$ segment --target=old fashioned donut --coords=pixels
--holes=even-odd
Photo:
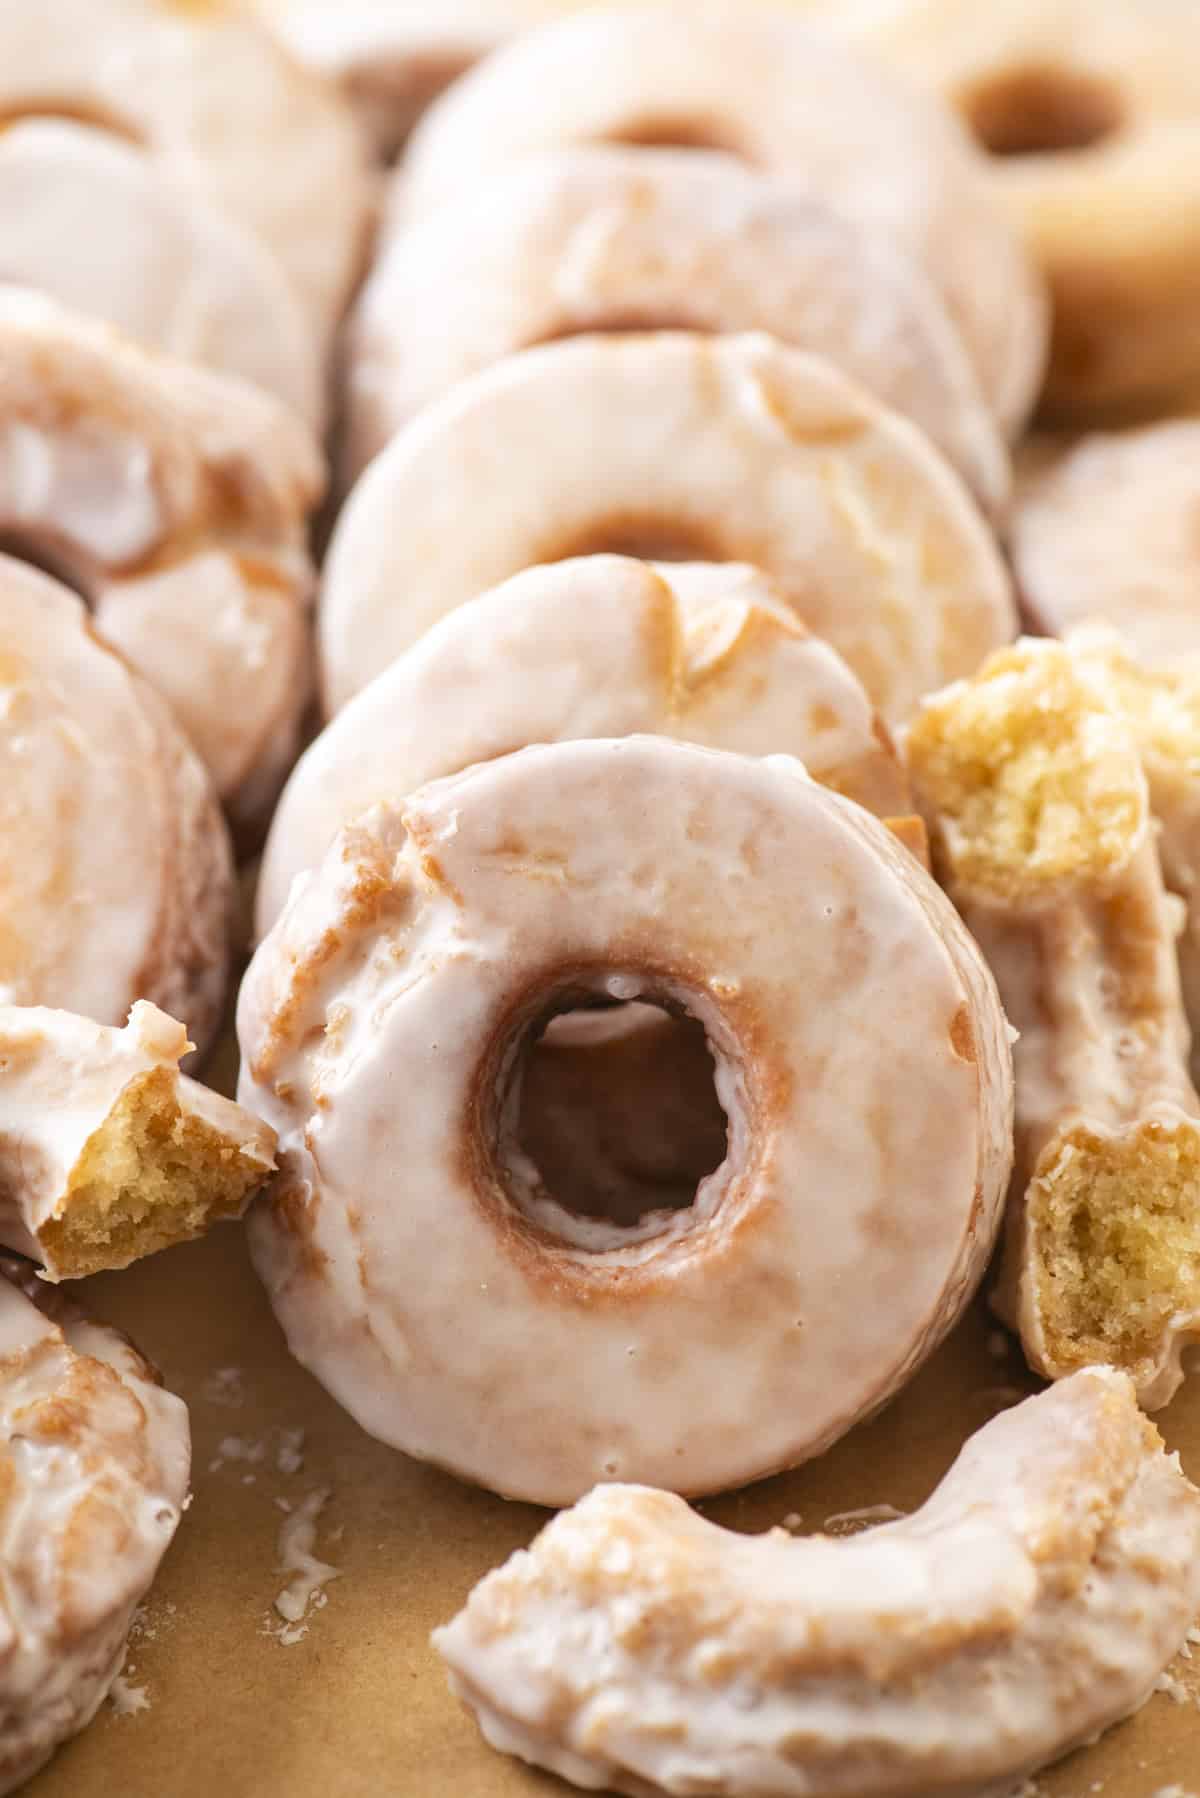
[[[118,1331],[89,1323],[65,1296],[37,1280],[28,1265],[0,1257],[0,1423],[4,1500],[0,1530],[0,1792],[9,1793],[30,1777],[63,1741],[87,1726],[121,1669],[134,1608],[147,1591],[181,1518],[190,1474],[190,1434],[186,1406],[162,1387],[158,1375]]]
[[[912,813],[907,779],[894,746],[856,677],[829,645],[809,634],[767,579],[752,569],[729,564],[649,566],[629,558],[597,555],[524,570],[495,589],[451,611],[349,703],[305,752],[285,787],[264,850],[256,901],[257,933],[264,936],[283,908],[294,878],[317,863],[339,828],[380,799],[402,798],[426,783],[531,743],[648,733],[754,754],[795,753],[814,777],[886,818]]]
[[[352,316],[348,358],[349,464],[355,472],[425,403],[480,368],[533,344],[590,331],[684,327],[715,332],[757,329],[824,356],[882,401],[920,425],[956,467],[988,511],[999,512],[1009,496],[1008,457],[963,345],[932,282],[900,249],[783,180],[751,170],[732,157],[695,152],[591,146],[526,157],[385,244]]]
[[[1045,640],[1025,640],[985,662],[978,676],[926,701],[910,725],[908,748],[915,787],[930,824],[938,870],[995,974],[1007,1014],[1019,1035],[1016,1047],[1016,1165],[998,1304],[1018,1329],[1031,1366],[1054,1379],[1100,1360],[1128,1370],[1146,1406],[1163,1405],[1181,1384],[1181,1352],[1200,1335],[1200,1100],[1187,1072],[1189,1039],[1174,945],[1179,919],[1164,889],[1146,780],[1132,730],[1067,647]]]
[[[1145,664],[1177,667],[1184,661],[1200,662],[1200,419],[1174,419],[1144,428],[1089,435],[1051,455],[1023,481],[1011,525],[1011,549],[1024,607],[1035,627],[1059,636],[1075,625],[1094,620],[1114,625]]]
[[[234,881],[228,837],[205,771],[154,692],[94,636],[78,598],[44,576],[9,558],[0,557],[0,896],[0,1003],[62,1007],[114,1026],[123,1022],[135,998],[148,998],[183,1020],[196,1044],[208,1044],[220,1015],[228,968]]]
[[[144,146],[183,188],[197,191],[247,226],[276,257],[301,303],[319,347],[325,347],[358,271],[369,211],[369,187],[362,147],[352,117],[331,87],[287,56],[241,0],[203,0],[203,4],[162,4],[162,0],[42,0],[37,7],[6,6],[0,14],[0,116],[9,122],[33,116],[65,116]]]
[[[121,1031],[69,1013],[42,1007],[0,1006],[0,1242],[41,1262],[46,1278],[57,1280],[122,1266],[146,1254],[201,1234],[214,1221],[238,1216],[274,1167],[274,1134],[258,1118],[179,1072],[178,1061],[192,1047],[182,1026],[147,1002],[138,1001]]]
[[[0,288],[0,540],[68,577],[91,603],[96,629],[160,691],[205,762],[236,823],[251,825],[270,803],[293,756],[310,680],[309,603],[313,578],[306,543],[306,517],[321,488],[321,465],[311,437],[282,406],[248,386],[148,352],[105,326],[26,289]]]
[[[412,135],[398,218],[434,211],[453,193],[475,189],[481,169],[493,170],[529,151],[595,142],[726,150],[757,167],[778,172],[910,255],[940,290],[1002,430],[1015,436],[1039,390],[1045,353],[1045,296],[1023,247],[987,187],[982,160],[952,116],[848,43],[778,9],[714,0],[689,10],[685,30],[673,4],[603,7],[549,24],[490,56],[433,105]]]
[[[702,1791],[725,1798],[981,1798],[1002,1792],[1139,1708],[1184,1640],[1200,1598],[1200,1496],[1137,1408],[1128,1379],[1096,1367],[997,1416],[969,1440],[939,1487],[917,1513],[850,1538],[735,1535],[702,1518],[669,1492],[603,1484],[477,1586],[457,1618],[433,1634],[452,1681],[491,1744],[583,1786],[649,1797]]]
[[[1010,1063],[1005,1024],[989,973],[944,896],[888,831],[861,808],[813,782],[792,757],[754,759],[648,736],[533,747],[434,784],[345,828],[257,952],[239,996],[240,1098],[278,1130],[280,1173],[247,1219],[253,1257],[294,1352],[374,1435],[506,1494],[545,1503],[567,1502],[600,1478],[633,1477],[696,1493],[741,1482],[813,1455],[894,1390],[959,1315],[988,1256],[1011,1160]],[[523,1045],[548,1017],[599,997],[658,1002],[697,1018],[708,1036],[730,1152],[685,1210],[645,1214],[634,1227],[573,1213],[543,1186],[517,1135]]]
[[[881,407],[829,364],[760,335],[720,338],[664,332],[647,335],[587,337],[524,352],[472,378],[412,422],[369,467],[343,510],[326,563],[319,625],[326,710],[334,712],[449,609],[529,565],[605,550],[671,559],[750,562],[765,571],[803,620],[842,654],[888,721],[903,720],[920,694],[976,666],[982,655],[1015,632],[1009,580],[990,532],[956,475],[915,427]]]
[[[1054,308],[1047,399],[1052,408],[1074,414],[1158,399],[1200,375],[1200,333],[1195,296],[1200,279],[1200,82],[1195,11],[1189,0],[999,0],[983,8],[968,0],[869,0],[860,9],[867,39],[900,69],[930,86],[954,105],[983,148],[992,152],[991,181],[1048,280]]]
[[[0,135],[0,281],[43,290],[68,306],[97,316],[151,347],[250,381],[275,395],[318,429],[324,414],[321,360],[309,321],[282,270],[259,240],[200,193],[183,189],[154,156],[93,127],[62,119],[32,118],[8,126]]]

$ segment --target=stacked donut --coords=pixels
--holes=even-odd
[[[1,1670],[0,1790],[17,1782],[92,1714],[119,1667],[130,1613],[179,1517],[187,1481],[187,1417],[138,1356],[35,1285],[123,1264],[246,1213],[249,1250],[294,1354],[379,1439],[508,1496],[572,1508],[477,1592],[437,1645],[490,1742],[591,1788],[816,1798],[995,1793],[1138,1706],[1200,1607],[1200,1500],[1139,1410],[1170,1398],[1200,1313],[1200,1121],[1187,1018],[1200,1016],[1200,677],[1187,672],[1187,424],[1023,461],[1035,404],[1104,404],[1192,371],[1114,339],[1080,377],[1074,294],[954,110],[851,39],[792,14],[720,0],[581,11],[499,47],[411,124],[428,96],[544,8],[535,3],[289,14],[304,71],[241,6],[52,0],[0,17],[0,760],[0,1237],[10,1338],[0,1408],[25,1488],[0,1559],[24,1569],[41,1490],[65,1479],[46,1573],[78,1500],[102,1562],[115,1506],[138,1517],[83,1607],[42,1594],[9,1619],[20,1649]],[[958,1321],[1000,1247],[995,1303],[1054,1388],[981,1431],[921,1514],[854,1544],[745,1542],[707,1526],[682,1503],[815,1457],[900,1389]],[[180,1069],[218,1030],[235,954],[235,865],[258,852],[254,954],[238,992],[239,1104]],[[974,72],[962,112],[992,150],[1008,148],[999,79]],[[79,1424],[69,1478],[28,1424],[29,1393]],[[1129,574],[1124,539],[1163,519],[1160,567]],[[887,48],[922,35],[881,20],[868,27]],[[1099,492],[1109,538],[1084,528]]]

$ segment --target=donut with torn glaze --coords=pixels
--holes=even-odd
[[[545,25],[489,57],[431,106],[410,139],[403,182],[392,209],[392,225],[438,210],[453,194],[477,190],[480,170],[493,171],[531,151],[595,142],[724,150],[759,168],[778,173],[908,254],[940,291],[1004,433],[1017,436],[1040,387],[1046,340],[1046,298],[1027,252],[988,187],[986,164],[952,114],[847,41],[781,9],[710,0],[689,10],[685,31],[674,4],[601,7]]]
[[[179,1072],[178,1061],[192,1047],[182,1026],[147,1002],[138,1001],[121,1031],[45,1007],[0,1006],[0,1243],[40,1262],[46,1279],[57,1281],[115,1267],[200,1234],[214,1221],[240,1216],[252,1194],[274,1169],[274,1135],[260,1119]]]
[[[531,747],[427,787],[346,827],[257,951],[239,995],[240,1099],[278,1131],[280,1172],[246,1219],[253,1259],[295,1355],[377,1437],[509,1496],[550,1504],[568,1502],[601,1478],[632,1478],[697,1493],[742,1483],[815,1455],[896,1390],[960,1315],[989,1256],[1012,1161],[1009,1035],[989,972],[945,896],[881,822],[812,780],[792,757],[753,758],[647,736]],[[632,1226],[576,1213],[545,1188],[517,1133],[524,1048],[551,1015],[609,998],[650,1002],[696,1018],[706,1033],[728,1130],[728,1155],[685,1210],[650,1212]]]
[[[199,193],[186,191],[150,154],[93,127],[58,118],[31,118],[0,131],[0,281],[43,290],[66,305],[101,318],[150,347],[251,382],[271,393],[319,430],[324,412],[322,369],[313,332],[282,270],[258,238]],[[86,254],[87,244],[103,245],[103,254]]]
[[[996,976],[1007,1014],[1016,1030],[1016,1165],[997,1306],[1018,1331],[1031,1366],[1053,1379],[1100,1360],[1126,1369],[1148,1408],[1165,1404],[1181,1383],[1181,1353],[1200,1333],[1200,1101],[1188,1075],[1189,1038],[1174,943],[1180,920],[1163,883],[1146,779],[1132,730],[1066,646],[1046,640],[1024,640],[989,659],[976,677],[926,701],[906,737],[914,790],[930,825],[936,867]]]
[[[0,1792],[9,1793],[33,1775],[61,1743],[88,1725],[121,1669],[135,1607],[146,1594],[177,1528],[186,1501],[190,1464],[189,1418],[183,1401],[163,1389],[157,1373],[118,1331],[89,1322],[65,1296],[37,1279],[26,1263],[0,1258],[0,1487],[4,1499],[0,1529],[0,1642]]]
[[[308,514],[321,490],[321,462],[309,433],[278,402],[236,381],[148,352],[104,325],[26,289],[0,288],[0,542],[67,577],[90,602],[96,630],[160,691],[206,764],[236,826],[251,832],[272,801],[295,753],[310,677]]]
[[[456,1691],[493,1745],[588,1789],[606,1788],[644,1798],[701,1791],[722,1798],[994,1798],[1139,1708],[1185,1639],[1200,1600],[1200,1496],[1137,1408],[1129,1380],[1109,1368],[1092,1368],[996,1417],[967,1442],[944,1480],[917,1513],[844,1540],[822,1536],[796,1540],[781,1528],[751,1538],[716,1527],[668,1492],[603,1484],[476,1587],[461,1613],[433,1636]]]
[[[155,693],[97,638],[78,599],[57,583],[19,562],[0,556],[0,898],[0,1004],[59,1007],[119,1026],[136,998],[147,998],[184,1021],[194,1042],[206,1047],[220,1018],[228,970],[234,890],[229,839],[206,772]]]
[[[934,285],[904,252],[790,184],[713,153],[589,146],[530,156],[499,170],[482,191],[463,196],[386,242],[354,309],[347,354],[348,465],[355,474],[423,404],[503,356],[535,344],[587,332],[675,327],[710,331],[764,330],[780,340],[823,355],[885,404],[919,424],[955,466],[989,513],[1000,513],[1009,495],[1008,457],[966,352]]]
[[[7,124],[33,117],[66,117],[143,146],[183,190],[194,190],[248,227],[277,259],[300,302],[320,353],[324,353],[359,271],[370,207],[370,188],[363,148],[351,114],[332,86],[285,54],[267,29],[240,0],[200,0],[199,4],[164,4],[162,0],[40,0],[38,6],[7,6],[0,10],[0,116]]]
[[[913,424],[882,407],[824,360],[758,335],[727,337],[661,332],[579,338],[523,352],[477,375],[419,415],[370,465],[342,511],[325,564],[319,630],[325,705],[330,715],[452,608],[531,564],[608,550],[654,558],[747,562],[762,568],[803,621],[842,654],[888,722],[903,720],[922,693],[974,668],[985,653],[1015,634],[1015,615],[1008,577],[992,535],[959,478]]]

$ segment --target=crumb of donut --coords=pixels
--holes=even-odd
[[[1192,668],[1180,671],[1144,668],[1134,661],[1115,634],[1080,631],[1069,641],[1072,654],[1102,691],[1110,704],[1124,715],[1145,758],[1161,766],[1178,768],[1182,777],[1193,777],[1200,768],[1200,678]]]
[[[1174,1316],[1200,1306],[1200,1129],[1190,1119],[1173,1126],[1152,1120],[1114,1136],[1105,1136],[1079,1125],[1057,1138],[1041,1159],[1027,1198],[1035,1236],[1043,1330],[1053,1365],[1067,1368],[1103,1361],[1130,1369],[1153,1361]]]
[[[972,680],[957,683],[925,703],[916,716],[907,739],[910,767],[920,807],[932,821],[938,853],[956,887],[973,897],[998,903],[1039,899],[1057,887],[1106,878],[1125,865],[1134,849],[1146,815],[1145,784],[1130,728],[1096,688],[1076,670],[1067,651],[1054,642],[1024,641],[990,657]]]
[[[113,1268],[203,1233],[217,1219],[236,1216],[267,1174],[260,1159],[245,1153],[240,1144],[202,1118],[180,1109],[174,1070],[155,1069],[129,1083],[103,1124],[88,1139],[54,1215],[41,1227],[40,1240],[57,1278],[75,1278],[102,1268]]]

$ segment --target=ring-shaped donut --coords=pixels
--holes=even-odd
[[[9,287],[0,291],[0,540],[67,577],[89,600],[97,630],[161,692],[206,765],[235,822],[252,827],[273,797],[294,753],[310,680],[309,600],[313,581],[306,540],[306,517],[320,490],[321,464],[308,432],[279,403],[243,384],[144,351],[103,324],[62,308],[44,295]]]
[[[458,1692],[493,1745],[584,1786],[648,1797],[702,1791],[730,1798],[962,1798],[1013,1791],[1025,1777],[1139,1708],[1186,1637],[1200,1598],[1200,1496],[1137,1408],[1129,1380],[1107,1368],[1092,1368],[996,1417],[969,1440],[935,1493],[916,1514],[849,1538],[735,1535],[696,1515],[671,1493],[604,1484],[478,1585],[460,1615],[433,1636]]]
[[[1003,432],[1016,436],[1040,388],[1046,348],[1046,296],[1023,244],[988,187],[985,162],[951,114],[848,41],[782,9],[720,1],[689,10],[685,26],[674,4],[602,7],[544,25],[490,56],[433,104],[413,134],[392,209],[393,224],[434,211],[454,193],[477,189],[481,169],[492,171],[528,151],[597,142],[726,150],[754,166],[786,176],[862,226],[907,251],[941,292]]]
[[[1006,450],[957,332],[925,271],[893,245],[789,184],[717,154],[592,146],[528,157],[498,171],[482,192],[458,200],[386,242],[356,305],[348,345],[348,466],[356,473],[422,405],[484,366],[531,345],[586,332],[674,327],[716,332],[759,330],[824,356],[884,403],[921,426],[963,476],[987,511],[997,514],[1007,501],[1010,475]]]
[[[815,1454],[893,1392],[960,1315],[991,1250],[1011,1163],[1011,1053],[992,978],[948,900],[882,824],[781,756],[761,760],[646,736],[532,747],[429,786],[346,827],[258,950],[240,992],[241,1100],[278,1130],[280,1172],[247,1219],[253,1258],[295,1354],[374,1435],[513,1497],[562,1504],[601,1479],[634,1478],[693,1493],[741,1483]],[[516,1133],[524,1046],[546,1017],[598,998],[654,1000],[697,1018],[706,1031],[728,1128],[728,1156],[684,1211],[649,1213],[633,1226],[571,1212],[544,1188]]]
[[[746,562],[763,569],[804,622],[842,654],[888,722],[902,721],[922,694],[974,669],[983,655],[1015,634],[1015,615],[1008,576],[991,534],[961,481],[915,427],[879,405],[827,362],[759,335],[720,337],[661,332],[580,338],[524,352],[476,376],[419,415],[370,465],[343,510],[326,561],[319,625],[326,709],[332,713],[450,609],[529,565],[607,550],[661,559]]]
[[[146,997],[185,1022],[195,1044],[207,1045],[220,1017],[229,962],[234,883],[227,832],[203,768],[157,695],[94,635],[79,600],[55,582],[7,557],[0,557],[0,902],[0,1003],[44,1005],[85,1014],[102,1024],[121,1025],[135,999]]]

